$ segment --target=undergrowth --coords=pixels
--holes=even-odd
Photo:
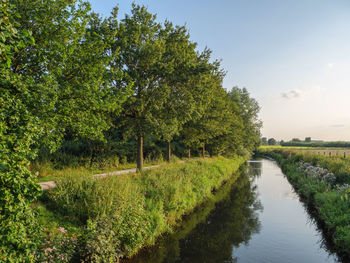
[[[81,260],[96,262],[116,262],[118,258],[132,256],[145,246],[152,245],[159,236],[166,232],[171,232],[174,226],[180,224],[182,217],[190,213],[199,205],[212,198],[215,190],[221,187],[223,183],[233,177],[233,173],[237,171],[245,159],[240,156],[233,159],[218,158],[193,160],[183,163],[171,164],[137,174],[131,174],[99,179],[89,176],[73,176],[63,177],[57,181],[57,187],[46,194],[46,205],[60,214],[78,221],[83,227],[78,232],[73,254]]]

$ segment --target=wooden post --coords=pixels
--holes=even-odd
[[[329,152],[329,156],[331,156],[331,152]]]
[[[346,158],[346,152],[344,152],[344,158]]]

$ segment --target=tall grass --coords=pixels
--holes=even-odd
[[[146,171],[141,174],[127,175],[97,179],[90,176],[80,177],[66,177],[59,180],[56,188],[49,193],[49,197],[56,210],[65,215],[78,218],[82,223],[88,225],[82,239],[79,253],[85,259],[96,262],[114,262],[115,259],[124,255],[128,257],[135,254],[140,248],[154,243],[157,237],[166,232],[170,231],[176,225],[180,223],[183,216],[189,213],[206,200],[213,198],[213,190],[218,188],[226,181],[232,178],[234,173],[245,160],[241,156],[234,159],[219,158],[194,160],[182,163],[175,163],[155,169]]]
[[[103,173],[128,169],[136,167],[136,163],[129,162],[124,162],[120,163],[116,157],[113,162],[105,163],[107,162],[102,162],[97,165],[90,165],[88,164],[84,165],[62,166],[57,166],[50,162],[42,161],[44,162],[32,162],[30,166],[31,173],[37,174],[37,178],[38,182],[42,182],[54,180],[55,181],[62,177],[77,177],[96,174]],[[144,164],[145,167],[157,164],[163,164],[166,162],[161,159],[147,159]],[[173,157],[174,161],[179,160]]]

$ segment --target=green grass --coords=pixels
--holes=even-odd
[[[158,237],[166,232],[172,231],[173,227],[180,224],[183,216],[190,213],[199,205],[215,197],[212,190],[220,188],[224,182],[233,178],[233,173],[237,171],[245,160],[241,156],[234,159],[217,158],[193,160],[181,163],[174,163],[133,175],[129,174],[101,179],[97,179],[90,176],[77,176],[61,177],[57,182],[57,187],[46,194],[46,206],[50,208],[52,212],[43,207],[40,208],[44,223],[50,221],[54,228],[65,222],[65,227],[79,236],[79,246],[75,249],[82,259],[93,261],[108,262],[124,255],[129,257],[138,252],[142,247],[153,244]],[[82,224],[83,228],[75,227]],[[69,222],[64,221],[69,217]],[[61,215],[53,219],[57,214]]]
[[[88,168],[83,166],[75,167],[67,167],[59,169],[52,168],[52,165],[46,164],[36,164],[31,167],[32,172],[37,173],[37,182],[55,181],[60,178],[70,176],[77,177],[96,174],[105,173],[122,170],[134,168],[137,166],[136,163],[127,163],[125,164],[119,164],[116,166],[109,167],[101,169],[93,168]],[[144,164],[144,167],[146,167],[158,164],[165,164],[165,161],[151,161]]]

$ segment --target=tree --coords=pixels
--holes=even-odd
[[[136,136],[138,142],[137,155],[137,166],[140,171],[143,165],[143,143],[144,137],[151,134],[160,136],[164,140],[168,142],[168,160],[170,153],[170,142],[185,121],[189,119],[193,110],[193,94],[187,90],[191,75],[196,69],[192,64],[196,61],[195,44],[190,42],[188,34],[184,27],[173,27],[171,23],[166,22],[164,27],[156,21],[156,16],[149,13],[146,8],[133,4],[131,16],[126,16],[119,25],[118,44],[116,49],[120,49],[120,54],[118,67],[122,68],[129,78],[125,80],[134,82],[133,96],[123,105],[124,109],[121,120],[127,136]]]
[[[35,149],[43,143],[53,150],[58,147],[61,138],[68,132],[79,136],[102,139],[104,130],[108,128],[109,115],[120,110],[120,101],[125,99],[128,94],[118,87],[112,86],[108,77],[113,74],[115,80],[118,72],[109,69],[110,57],[106,51],[110,43],[97,33],[95,26],[101,22],[91,14],[89,4],[81,1],[66,0],[34,1],[12,0],[0,2],[1,26],[0,48],[1,52],[0,80],[0,171],[1,175],[0,190],[0,246],[1,258],[5,257],[8,262],[28,262],[33,260],[33,252],[36,248],[36,236],[40,229],[37,225],[30,205],[40,193],[40,189],[28,169],[29,163],[35,156]]]
[[[269,140],[268,138],[268,145],[276,145],[276,140],[274,138],[270,138]]]
[[[103,139],[103,132],[109,128],[111,123],[110,113],[121,111],[120,106],[129,94],[126,87],[113,85],[109,79],[119,79],[121,75],[118,69],[110,69],[110,62],[113,58],[108,52],[113,38],[103,32],[103,23],[97,15],[91,13],[89,3],[81,1],[65,0],[36,1],[12,0],[20,16],[17,20],[19,24],[19,29],[31,31],[36,41],[35,45],[20,49],[14,56],[11,68],[14,73],[33,78],[33,85],[29,87],[34,100],[28,102],[28,108],[41,122],[42,131],[40,135],[42,141],[52,149],[56,149],[63,137],[67,132],[81,137]],[[107,32],[115,35],[117,32]]]
[[[223,95],[225,92],[222,87],[222,80],[225,74],[220,67],[220,61],[209,62],[211,53],[211,50],[206,49],[199,55],[199,67],[202,71],[195,83],[196,91],[193,93],[195,96],[197,110],[196,115],[192,117],[192,119],[185,124],[181,133],[184,138],[184,143],[188,148],[189,158],[190,156],[190,147],[202,147],[202,155],[204,158],[205,152],[205,144],[211,139],[224,133],[224,131],[227,127],[220,122],[221,118],[227,113],[227,108],[225,108],[225,99]]]
[[[260,144],[260,140],[261,136],[260,130],[262,126],[262,122],[259,119],[258,114],[260,110],[260,107],[257,101],[253,98],[251,98],[249,93],[246,88],[241,89],[235,86],[229,93],[232,99],[237,105],[237,112],[244,124],[243,131],[244,135],[243,146],[246,150],[251,151],[255,150]]]
[[[207,148],[210,155],[224,153],[228,145],[226,139],[234,141],[233,136],[232,130],[232,126],[236,124],[236,115],[230,106],[230,99],[226,92],[222,87],[218,87],[214,92],[212,101],[209,108],[205,112],[200,120],[202,127],[200,130],[202,133],[202,156],[204,156],[204,148],[206,144]]]
[[[197,110],[193,86],[191,81],[196,73],[196,66],[197,54],[195,50],[197,43],[192,43],[189,39],[189,35],[186,28],[178,26],[174,27],[170,22],[166,21],[164,27],[163,32],[165,40],[165,50],[162,56],[163,66],[162,74],[159,83],[164,93],[166,93],[166,97],[162,104],[159,104],[157,108],[152,107],[151,122],[153,127],[155,127],[155,134],[163,140],[167,142],[167,160],[170,161],[171,151],[170,143],[175,135],[178,135],[182,127],[192,116]]]
[[[261,141],[263,145],[267,145],[267,138],[266,137],[262,137],[261,140]]]
[[[311,142],[311,137],[306,137],[305,140],[305,142]]]
[[[32,151],[30,147],[38,131],[35,125],[36,121],[27,109],[25,101],[31,98],[26,85],[27,82],[31,83],[31,80],[19,75],[15,74],[10,70],[14,56],[17,51],[35,43],[31,36],[31,32],[24,30],[19,30],[19,25],[16,21],[20,15],[15,11],[15,6],[5,1],[0,1],[0,8],[1,22],[0,53],[1,62],[0,67],[0,172],[1,177],[0,184],[0,251],[2,260],[6,259],[9,262],[28,262],[33,260],[33,251],[36,246],[35,238],[38,232],[38,228],[35,221],[35,216],[29,204],[40,194],[39,188],[36,184],[32,175],[28,170],[28,159],[32,157]]]

